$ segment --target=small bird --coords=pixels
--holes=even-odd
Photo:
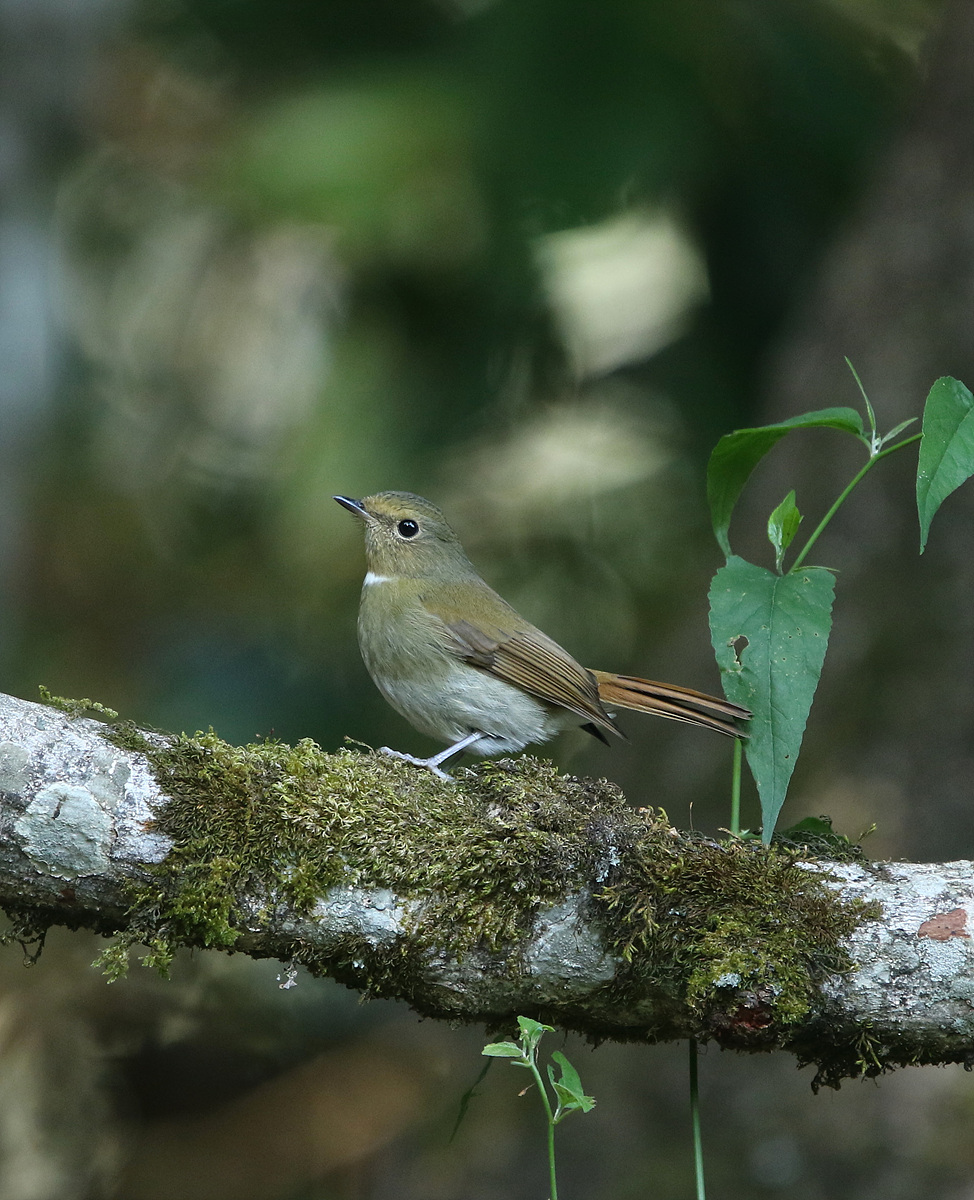
[[[528,744],[546,742],[565,728],[579,725],[608,744],[605,732],[624,738],[605,705],[636,710],[702,726],[739,739],[746,736],[736,723],[752,716],[748,709],[689,689],[582,667],[569,653],[515,611],[480,577],[440,510],[428,500],[407,492],[387,491],[360,500],[338,495],[333,499],[357,516],[364,524],[367,564],[358,621],[360,651],[371,677],[388,702],[419,731],[450,745],[425,760],[383,747],[382,752],[427,768],[442,778],[449,778],[441,764],[463,751],[489,757],[523,749]]]

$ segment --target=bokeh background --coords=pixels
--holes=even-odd
[[[329,497],[400,487],[430,496],[446,510],[482,571],[514,604],[588,663],[715,690],[705,592],[719,560],[702,497],[706,456],[723,431],[859,398],[842,358],[853,359],[885,428],[917,413],[934,378],[951,373],[974,385],[974,5],[922,0],[187,0],[0,0],[0,676],[5,691],[94,697],[141,723],[250,740],[265,734],[432,749],[380,701],[360,663],[353,630],[363,562],[359,528]],[[185,955],[167,983],[138,968],[111,988],[90,965],[99,945],[84,934],[54,933],[33,969],[6,947],[0,1000],[0,1193],[9,1200],[267,1200],[525,1198],[546,1194],[540,1127],[520,1076],[495,1065],[451,1142],[459,1100],[480,1071],[484,1031],[422,1025],[400,1005],[360,1000],[332,984],[238,957]],[[974,857],[974,499],[953,496],[919,560],[908,453],[871,477],[821,544],[819,560],[840,571],[833,643],[784,820],[827,813],[876,857]],[[722,1197],[974,1198],[974,1092],[962,1070],[914,1071],[818,1097],[787,1059],[737,1058],[710,1050],[700,1066],[711,1190]],[[567,1050],[600,1106],[563,1135],[564,1195],[619,1200],[692,1194],[684,1048],[588,1047],[568,1038]],[[543,750],[568,770],[616,779],[635,803],[663,805],[676,823],[714,831],[726,820],[727,745],[693,729],[632,717],[621,749],[570,736]],[[769,563],[765,515],[792,486],[811,522],[859,464],[835,434],[790,438],[760,470],[731,531],[737,550]]]

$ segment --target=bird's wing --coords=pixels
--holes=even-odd
[[[600,702],[597,682],[591,673],[580,665],[558,644],[532,626],[512,632],[474,624],[464,619],[444,620],[444,646],[459,658],[551,704],[563,707],[622,737]]]

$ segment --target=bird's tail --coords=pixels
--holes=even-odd
[[[690,689],[629,676],[594,670],[590,672],[597,680],[600,700],[607,707],[617,707],[655,714],[667,718],[707,727],[729,736],[740,738],[748,736],[736,722],[748,720],[752,715],[750,711],[726,700],[710,696]]]

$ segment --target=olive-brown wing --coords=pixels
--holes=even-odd
[[[484,670],[548,703],[563,707],[622,737],[601,704],[597,682],[591,673],[580,665],[561,646],[532,626],[509,632],[495,627],[475,625],[463,618],[444,622],[444,643],[447,649],[465,662]]]

